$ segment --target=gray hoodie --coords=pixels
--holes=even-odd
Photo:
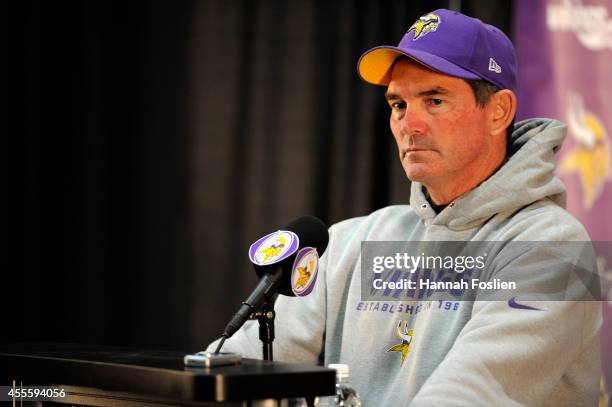
[[[439,213],[433,211],[419,183],[412,182],[410,206],[390,206],[363,217],[346,220],[330,227],[330,244],[321,259],[317,286],[310,296],[299,298],[279,297],[275,307],[277,313],[274,351],[276,361],[322,363],[347,363],[350,367],[351,382],[360,394],[364,406],[593,406],[597,404],[600,369],[599,350],[600,304],[596,302],[544,302],[535,304],[541,311],[511,308],[506,301],[373,302],[361,300],[361,241],[588,241],[589,237],[581,224],[565,211],[565,187],[554,174],[554,154],[563,142],[567,126],[555,120],[533,119],[516,124],[509,147],[510,157],[499,170],[480,185],[454,201]],[[248,357],[262,358],[257,322],[249,322],[227,342],[223,350],[239,352]],[[398,346],[409,343],[409,348]]]

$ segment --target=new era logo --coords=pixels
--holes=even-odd
[[[490,58],[489,61],[489,66],[488,68],[489,70],[499,74],[502,70],[498,63],[492,58]]]

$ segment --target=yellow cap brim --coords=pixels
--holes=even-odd
[[[374,85],[388,86],[391,78],[391,68],[396,58],[401,55],[407,55],[393,48],[383,47],[377,47],[362,55],[358,63],[358,73],[363,80]]]

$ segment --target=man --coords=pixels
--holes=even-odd
[[[553,120],[537,119],[512,125],[516,109],[516,66],[513,45],[500,30],[477,20],[449,10],[435,10],[413,24],[397,47],[381,46],[364,53],[358,64],[358,73],[367,82],[387,87],[386,98],[391,110],[390,125],[406,175],[412,181],[410,206],[386,207],[365,217],[347,220],[330,227],[330,242],[321,262],[316,291],[307,298],[278,298],[275,352],[276,360],[315,363],[347,363],[351,368],[351,381],[360,393],[364,406],[537,405],[595,405],[598,396],[600,311],[597,302],[461,301],[453,303],[404,301],[364,302],[361,291],[362,241],[589,241],[584,228],[564,210],[565,187],[554,175],[553,155],[563,141],[566,126]],[[495,277],[506,277],[525,270],[518,279],[547,279],[531,266],[543,257],[550,261],[551,254],[530,251],[495,269]],[[248,324],[226,343],[224,350],[236,351],[252,357],[261,357],[257,326]]]

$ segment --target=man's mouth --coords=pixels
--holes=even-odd
[[[434,151],[433,150],[429,148],[419,147],[412,147],[408,148],[402,149],[402,158],[406,156],[407,154],[414,153],[430,151]]]

